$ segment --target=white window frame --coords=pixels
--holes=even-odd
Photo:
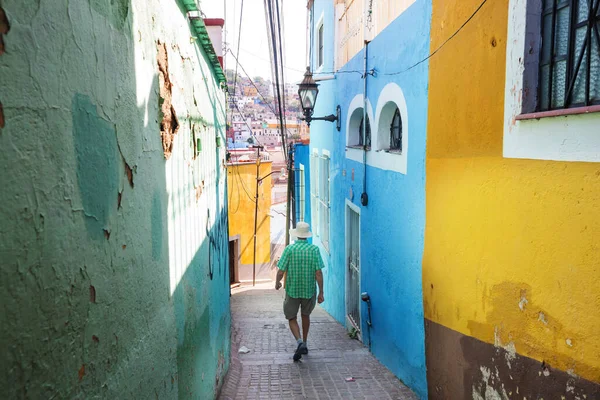
[[[312,230],[315,236],[315,237],[319,237],[320,233],[319,224],[319,209],[318,205],[319,191],[319,155],[317,149],[313,149],[313,151],[310,157],[310,181],[311,209],[311,220]]]
[[[364,104],[363,95],[359,94],[354,97],[347,108],[346,117],[346,129],[345,133],[346,139],[346,157],[359,162],[363,162],[363,151],[362,147],[358,147],[358,139],[362,132],[360,132],[360,123],[363,117],[363,108]],[[371,143],[373,146],[373,136],[374,128],[373,123],[374,121],[372,107],[368,98],[367,101],[367,114],[371,128]]]
[[[524,58],[527,15],[527,0],[509,0],[508,32],[506,52],[506,78],[505,83],[503,153],[504,158],[530,159],[581,162],[600,162],[600,113],[546,117],[535,119],[517,120],[522,111],[522,95],[524,80]]]
[[[380,169],[397,172],[406,175],[408,171],[409,137],[410,131],[410,124],[407,105],[402,89],[398,84],[392,82],[387,84],[381,91],[378,97],[376,110],[374,119],[370,101],[367,98],[367,112],[371,126],[371,150],[367,151],[367,165]],[[356,95],[350,103],[346,115],[346,143],[352,145],[354,138],[352,134],[353,130],[358,129],[362,115],[363,103],[363,95]],[[396,107],[400,112],[402,127],[402,152],[389,152],[390,122]],[[346,157],[357,162],[363,163],[363,148],[346,147]]]
[[[318,21],[316,25],[315,32],[314,31],[315,39],[315,54],[314,52],[316,69],[315,72],[320,72],[323,70],[325,58],[325,45],[324,40],[325,42],[324,18],[324,12],[322,12]],[[319,48],[321,44],[323,47],[323,54],[322,59],[319,65]],[[322,42],[320,42],[319,37],[319,30],[323,27],[323,35]]]
[[[299,166],[299,195],[298,205],[299,209],[299,221],[304,222],[305,218],[305,166],[300,163]]]
[[[319,160],[320,167],[319,168],[319,195],[318,199],[319,209],[319,227],[321,243],[326,251],[329,252],[330,246],[330,194],[330,166],[331,160],[329,151],[323,150]]]

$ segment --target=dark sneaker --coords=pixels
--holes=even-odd
[[[308,353],[308,349],[306,343],[302,343],[299,349],[301,354],[303,355],[307,355]]]
[[[304,343],[300,343],[302,344],[299,344],[294,354],[293,359],[294,361],[298,361],[302,358],[302,354],[308,354],[303,352],[305,351],[303,350],[307,350],[306,346]]]

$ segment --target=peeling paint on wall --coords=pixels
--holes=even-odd
[[[208,280],[208,238],[199,222],[210,208],[212,216],[227,212],[223,176],[218,180],[224,151],[216,149],[214,140],[206,142],[193,174],[188,166],[182,135],[175,135],[170,159],[165,162],[160,135],[159,74],[156,57],[158,40],[178,44],[178,51],[187,56],[184,67],[179,56],[169,58],[168,73],[173,82],[196,90],[197,106],[190,91],[173,92],[172,107],[181,115],[203,115],[213,127],[213,135],[224,126],[224,97],[202,49],[189,41],[190,31],[186,14],[175,0],[54,0],[0,0],[3,14],[10,18],[11,32],[2,35],[7,51],[0,56],[0,95],[6,122],[0,134],[0,170],[11,172],[0,175],[0,335],[5,346],[0,386],[2,398],[161,398],[214,398],[229,363],[229,289],[226,277],[227,254],[214,259],[214,280]],[[196,393],[189,397],[179,366],[178,350],[182,366],[193,365],[205,381],[194,380]],[[178,313],[185,284],[198,293],[187,314]],[[206,189],[197,203],[191,181],[206,180]],[[203,347],[188,346],[182,353],[184,327],[195,327],[188,340]],[[211,230],[215,240],[227,240],[225,230]],[[200,318],[208,303],[211,309],[208,326]]]
[[[174,135],[178,133],[179,125],[175,110],[172,104],[172,85],[169,74],[168,65],[168,56],[166,44],[159,41],[157,44],[158,53],[157,58],[159,73],[159,84],[160,96],[159,105],[161,114],[160,119],[160,126],[164,155],[165,159],[169,159],[173,149]]]
[[[0,6],[0,56],[4,54],[5,50],[5,46],[4,42],[3,35],[7,34],[10,29],[10,25],[4,9]]]
[[[597,295],[598,225],[589,222],[599,220],[600,181],[595,177],[599,164],[535,160],[535,155],[552,150],[552,139],[577,133],[565,117],[543,119],[536,135],[507,128],[522,111],[521,86],[525,64],[524,53],[529,45],[515,40],[535,37],[526,30],[525,19],[515,14],[515,7],[525,10],[527,4],[541,5],[541,1],[504,1],[486,3],[465,27],[460,40],[452,40],[430,60],[426,181],[427,198],[423,284],[426,323],[431,333],[427,340],[428,376],[431,398],[470,398],[474,389],[484,398],[489,385],[503,397],[503,388],[510,398],[576,398],[565,387],[573,387],[578,396],[600,399],[600,337],[592,333],[600,331],[600,299]],[[433,0],[431,49],[437,48],[482,3],[477,0]],[[517,146],[507,150],[507,141]],[[588,125],[595,117],[586,115]],[[480,367],[485,367],[489,374],[485,376]]]

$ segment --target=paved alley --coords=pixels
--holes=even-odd
[[[297,363],[292,362],[292,355],[296,346],[281,310],[284,292],[270,289],[272,283],[256,289],[240,288],[234,291],[231,299],[232,317],[232,363],[221,394],[220,400],[241,399],[416,399],[417,397],[390,372],[376,360],[360,342],[349,338],[344,328],[318,306],[314,311],[308,343],[310,352]],[[252,350],[247,354],[239,354],[238,350],[242,345]],[[345,381],[351,377],[355,379],[350,382]]]

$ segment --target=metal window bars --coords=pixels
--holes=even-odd
[[[542,48],[540,53],[539,72],[538,100],[537,109],[541,111],[586,106],[600,103],[600,0],[544,0],[541,19]]]

